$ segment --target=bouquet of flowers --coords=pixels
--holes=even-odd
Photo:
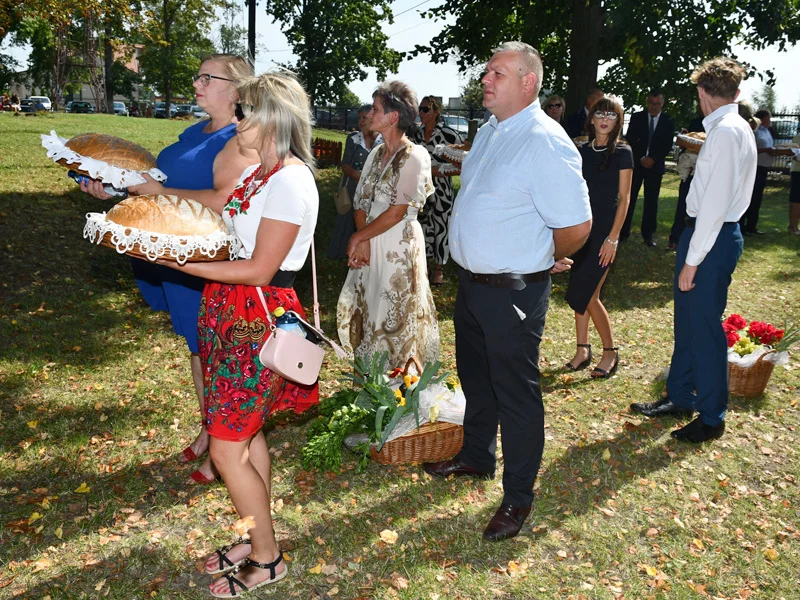
[[[774,366],[787,364],[789,358],[788,349],[800,339],[800,327],[787,327],[780,329],[769,323],[758,321],[747,322],[743,317],[737,314],[731,314],[722,324],[727,339],[729,371],[729,387],[731,395],[754,396],[762,394]]]

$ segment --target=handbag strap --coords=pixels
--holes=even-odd
[[[335,353],[340,359],[344,359],[348,358],[348,354],[337,344],[323,333],[320,324],[316,266],[314,240],[312,235],[311,247],[312,265],[312,277],[314,302],[313,306],[314,322],[314,327],[294,311],[290,311],[309,329],[322,340],[332,348]],[[271,332],[275,327],[272,321],[269,310],[265,301],[263,291],[261,287],[257,287],[257,294],[265,311]]]

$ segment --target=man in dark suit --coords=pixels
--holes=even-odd
[[[604,91],[598,88],[594,88],[587,93],[584,107],[572,114],[567,119],[567,125],[566,129],[569,136],[573,139],[588,134],[585,130],[585,126],[587,122],[589,111],[594,104],[604,96]]]
[[[632,149],[634,158],[634,169],[629,209],[620,236],[620,241],[629,238],[632,219],[640,188],[644,183],[644,208],[641,226],[641,232],[645,245],[653,247],[657,245],[653,238],[657,224],[658,199],[667,156],[672,150],[675,126],[674,119],[662,111],[664,104],[664,96],[662,90],[654,89],[649,92],[647,99],[647,110],[636,113],[632,115],[625,137]]]

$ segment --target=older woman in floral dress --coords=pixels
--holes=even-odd
[[[388,351],[390,366],[402,366],[412,355],[424,362],[437,360],[439,352],[439,337],[436,310],[428,281],[425,254],[425,240],[417,215],[433,190],[430,158],[426,150],[410,141],[403,133],[416,118],[418,105],[415,93],[405,84],[395,81],[381,85],[374,94],[370,117],[373,130],[382,134],[383,142],[372,150],[364,166],[354,200],[356,228],[348,246],[348,263],[350,267],[337,307],[338,334],[344,349],[358,357],[369,358],[376,352]]]

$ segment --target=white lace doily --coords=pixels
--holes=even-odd
[[[450,163],[443,163],[438,167],[439,175],[447,175],[458,174],[460,170],[454,165]]]
[[[677,161],[677,171],[680,176],[682,181],[686,181],[693,173],[698,159],[698,154],[686,151],[682,149]]]
[[[83,238],[88,238],[91,242],[99,244],[107,232],[111,234],[111,242],[120,255],[136,249],[152,261],[169,256],[182,265],[192,258],[196,253],[213,259],[222,248],[229,246],[229,259],[234,261],[242,247],[240,240],[234,235],[217,232],[203,236],[181,236],[170,234],[160,234],[121,225],[108,220],[105,213],[88,213],[83,233]]]
[[[156,168],[141,172],[129,169],[125,169],[108,164],[107,162],[84,156],[66,146],[67,139],[59,137],[53,129],[50,134],[41,134],[42,145],[47,151],[47,156],[55,162],[63,159],[69,164],[74,164],[87,172],[92,179],[97,179],[118,189],[125,189],[130,186],[143,184],[147,182],[141,173],[147,173],[155,180],[163,183],[168,178],[162,171]]]
[[[444,144],[437,144],[434,149],[434,155],[443,157],[447,160],[462,163],[469,151],[456,149]]]

